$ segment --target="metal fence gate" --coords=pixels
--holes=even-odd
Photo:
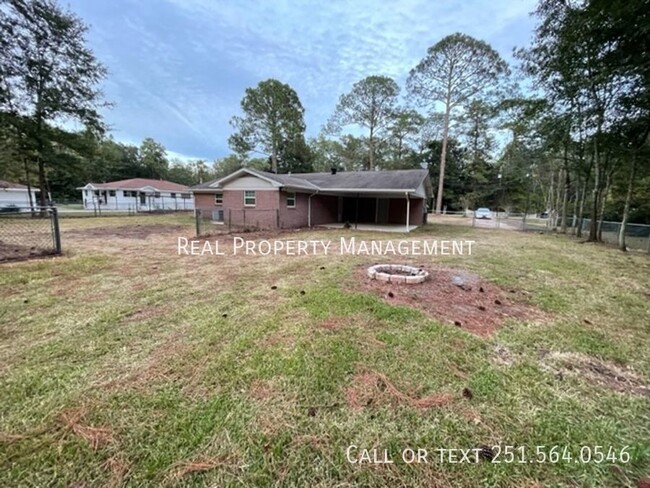
[[[8,208],[0,208],[0,262],[32,258],[40,256],[57,254],[61,253],[61,243],[57,209],[52,207],[12,207]]]

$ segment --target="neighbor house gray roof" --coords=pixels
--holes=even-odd
[[[0,180],[0,189],[8,191],[28,191],[28,186],[21,184],[4,180]],[[41,192],[38,188],[32,185],[31,188],[31,192]]]
[[[223,178],[192,187],[191,190],[205,191],[219,189],[224,184],[243,173],[247,173],[265,179],[275,185],[273,186],[318,191],[370,192],[385,191],[413,191],[418,189],[423,182],[428,188],[428,169],[399,170],[369,171],[326,173],[310,173],[278,174],[260,171],[248,168],[243,168]]]

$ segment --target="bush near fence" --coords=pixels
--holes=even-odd
[[[46,207],[47,208],[12,207],[11,211],[0,211],[0,262],[32,258],[46,255],[59,254],[61,250],[60,232],[58,222],[58,213],[56,208]]]

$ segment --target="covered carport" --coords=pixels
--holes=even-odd
[[[316,225],[320,225],[331,228],[341,228],[348,225],[356,229],[404,231],[408,232],[425,223],[426,215],[426,206],[424,198],[411,192],[398,190],[378,192],[374,191],[334,192],[326,191],[314,196],[315,199],[327,197],[336,197],[337,208],[335,221],[319,222],[317,218],[311,220]]]

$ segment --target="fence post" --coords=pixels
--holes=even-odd
[[[50,207],[51,214],[54,244],[56,253],[59,254],[61,253],[61,243],[60,230],[58,218],[58,210],[54,207]]]
[[[195,219],[196,233],[197,237],[201,237],[201,222],[200,224],[201,216],[201,209],[196,209],[195,212]]]
[[[232,209],[228,209],[228,229],[229,233],[231,231],[232,223],[232,219],[231,215]]]
[[[276,223],[278,230],[280,227],[280,220],[279,209],[276,209]]]

